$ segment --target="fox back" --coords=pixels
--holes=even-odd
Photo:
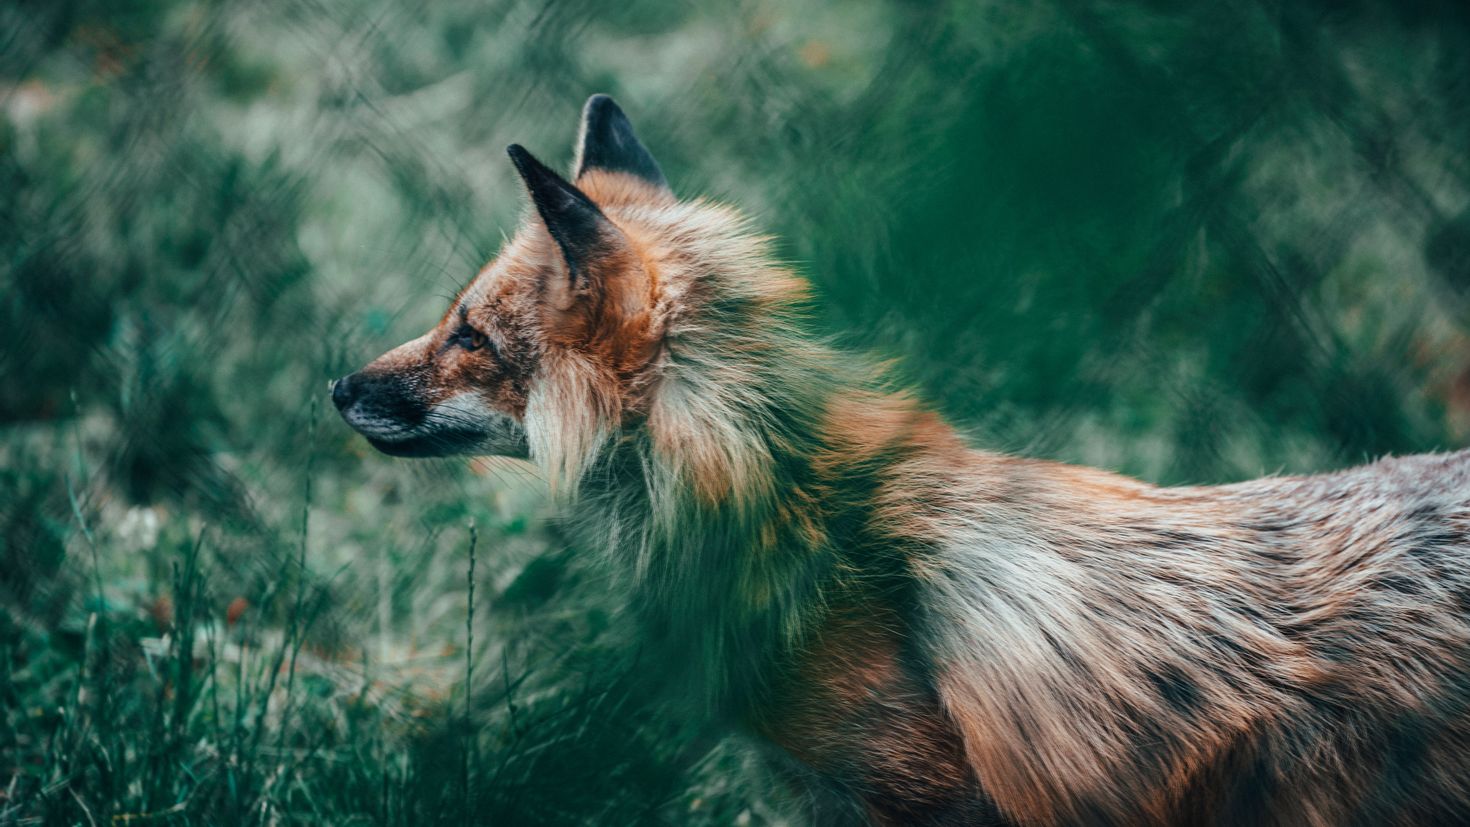
[[[389,455],[502,454],[540,465],[584,537],[633,585],[650,644],[713,714],[760,738],[775,763],[810,793],[819,820],[909,824],[1126,825],[1470,824],[1470,453],[1391,459],[1337,474],[1194,488],[1159,488],[1106,472],[974,450],[947,424],[862,361],[835,351],[807,332],[805,288],[734,209],[677,198],[618,106],[597,95],[586,106],[570,181],[515,145],[509,151],[533,205],[517,233],[455,300],[436,328],[334,384],[333,399],[347,422]]]

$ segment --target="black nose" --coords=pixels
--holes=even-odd
[[[336,407],[340,410],[347,408],[354,401],[356,394],[354,388],[353,376],[349,375],[334,381],[331,387],[331,396]]]

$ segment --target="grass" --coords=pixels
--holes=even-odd
[[[732,817],[748,806],[726,772],[746,759],[712,743],[646,700],[625,647],[609,643],[613,620],[590,623],[538,605],[548,577],[571,589],[575,566],[542,557],[496,593],[510,619],[491,626],[504,636],[490,646],[475,647],[478,530],[473,519],[452,529],[458,560],[440,560],[463,570],[457,606],[418,646],[401,644],[390,635],[359,643],[324,633],[333,622],[332,576],[314,571],[312,464],[307,460],[291,557],[265,592],[243,604],[225,575],[213,527],[201,523],[192,535],[161,539],[151,552],[169,567],[152,600],[126,605],[102,574],[100,550],[83,497],[74,498],[74,526],[95,565],[78,581],[81,624],[53,629],[8,625],[0,651],[6,718],[5,757],[11,767],[0,822],[30,824],[234,823],[633,823],[672,819],[691,809]],[[542,641],[505,626],[559,626]],[[460,621],[460,635],[450,634],[450,619]],[[476,657],[487,661],[475,683]]]

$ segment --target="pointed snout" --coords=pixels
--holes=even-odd
[[[399,374],[363,370],[330,382],[330,392],[333,403],[345,420],[359,431],[375,425],[378,429],[398,429],[415,426],[422,420],[427,406],[412,389],[409,381]]]
[[[401,373],[376,370],[371,367],[330,382],[330,392],[333,403],[344,420],[352,427],[370,438],[394,438],[420,426],[426,416],[429,406],[416,389],[413,377]]]
[[[527,457],[526,436],[519,424],[505,414],[489,409],[473,391],[433,401],[424,398],[420,379],[412,373],[385,371],[371,365],[361,371],[330,382],[328,391],[343,420],[379,451],[393,456],[423,457],[475,452]]]

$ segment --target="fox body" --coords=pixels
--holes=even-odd
[[[972,450],[942,419],[804,330],[805,289],[733,209],[676,198],[617,105],[598,95],[586,104],[572,180],[557,175],[516,145],[509,150],[534,206],[519,231],[460,295],[435,329],[334,384],[333,397],[345,420],[390,455],[477,453],[528,457],[543,468],[579,526],[634,583],[650,639],[689,674],[713,709],[737,717],[815,790],[826,820],[905,824],[1129,825],[1470,824],[1470,453],[1390,459],[1333,475],[1266,479],[1223,487],[1160,488],[1105,472]]]

